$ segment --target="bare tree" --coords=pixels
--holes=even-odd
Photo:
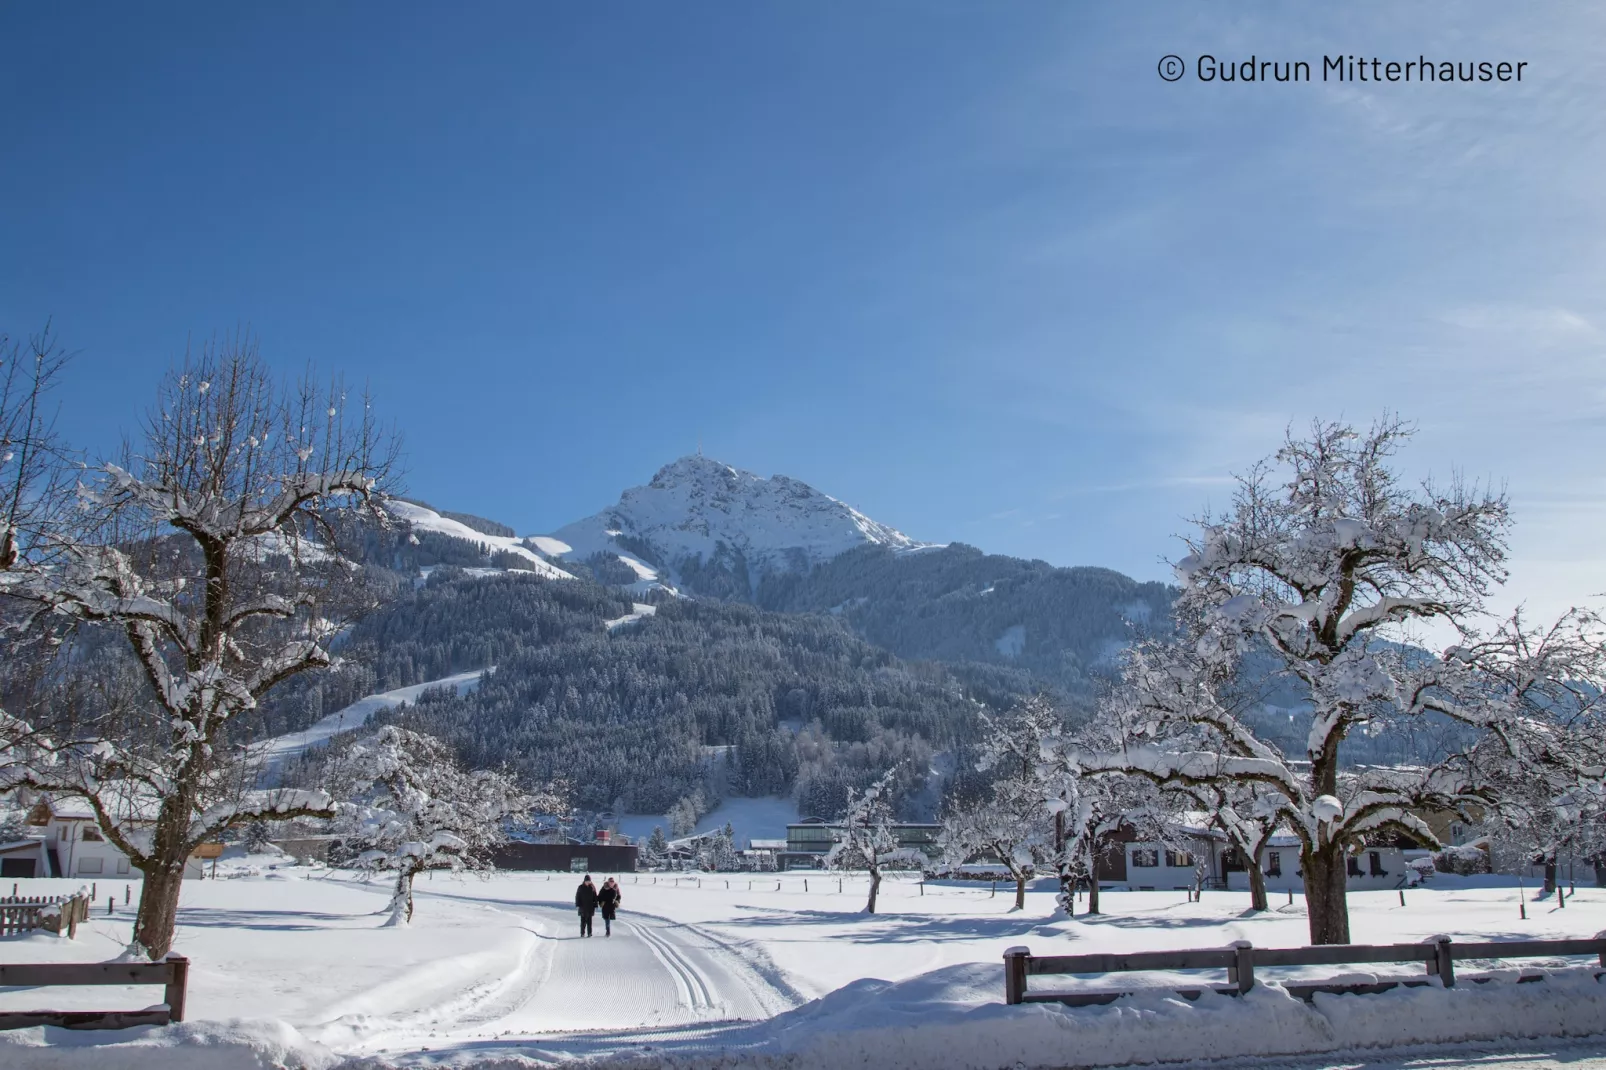
[[[1432,844],[1435,837],[1417,812],[1493,805],[1495,794],[1466,750],[1419,767],[1352,769],[1341,758],[1347,735],[1434,713],[1460,723],[1479,738],[1490,733],[1510,761],[1549,760],[1557,755],[1556,737],[1522,727],[1539,710],[1536,698],[1556,686],[1557,659],[1544,666],[1525,654],[1522,627],[1478,640],[1485,598],[1492,585],[1502,582],[1508,512],[1505,497],[1458,485],[1409,491],[1400,485],[1389,462],[1412,432],[1397,419],[1385,419],[1363,435],[1342,424],[1317,424],[1305,440],[1290,436],[1278,456],[1242,477],[1229,512],[1203,521],[1178,567],[1180,640],[1139,650],[1129,665],[1124,698],[1133,728],[1117,750],[1075,755],[1070,762],[1083,772],[1123,771],[1176,785],[1254,785],[1299,838],[1312,943],[1347,943],[1346,856],[1380,831],[1401,830]],[[1251,650],[1269,658],[1278,674],[1299,684],[1313,711],[1305,755],[1296,761],[1258,736],[1236,708],[1219,701],[1211,680],[1233,673]],[[1430,619],[1450,624],[1468,638],[1439,657],[1414,658],[1387,638],[1395,625]]]
[[[824,860],[827,868],[846,870],[864,869],[869,873],[870,885],[866,913],[875,914],[883,866],[903,856],[896,837],[891,806],[886,797],[900,770],[895,766],[862,793],[850,788],[847,811],[835,833],[835,842]]]
[[[336,663],[328,644],[341,629],[376,603],[360,569],[342,553],[337,513],[359,507],[385,523],[379,504],[393,475],[398,443],[377,425],[366,398],[349,398],[338,382],[321,389],[309,377],[289,386],[276,385],[252,342],[240,340],[208,347],[167,376],[135,442],[118,459],[87,470],[77,492],[83,518],[74,536],[57,538],[49,553],[22,559],[4,576],[4,592],[34,607],[31,623],[61,622],[116,636],[142,677],[142,694],[97,707],[47,704],[0,727],[10,745],[0,763],[0,782],[86,799],[104,833],[144,875],[133,944],[155,959],[171,946],[184,864],[198,845],[239,822],[332,814],[330,798],[319,791],[253,791],[228,727],[276,685],[297,674]]]
[[[1062,764],[1053,794],[1045,803],[1056,819],[1056,865],[1062,876],[1059,904],[1067,915],[1074,915],[1074,887],[1077,880],[1088,881],[1088,914],[1100,914],[1101,857],[1122,829],[1148,840],[1171,843],[1175,801],[1153,785],[1121,772],[1090,773],[1070,764]],[[1076,742],[1049,743],[1061,755],[1080,753]]]
[[[70,484],[64,477],[63,460],[67,454],[54,429],[55,410],[49,396],[66,362],[66,355],[52,339],[48,329],[24,342],[0,333],[0,572],[10,571],[20,562],[37,562],[54,546],[68,514]]]
[[[561,812],[562,803],[553,793],[527,794],[506,774],[490,770],[468,771],[446,745],[434,737],[393,726],[384,726],[373,738],[353,745],[334,775],[345,797],[336,825],[347,834],[347,845],[363,848],[357,863],[365,868],[395,872],[396,886],[391,905],[390,925],[406,925],[413,916],[413,882],[417,875],[431,869],[488,869],[490,849],[505,839],[504,821],[519,814]]]
[[[957,866],[988,857],[1005,867],[1016,886],[1015,911],[1025,908],[1026,883],[1037,866],[1052,862],[1056,854],[1052,815],[1047,806],[1054,770],[1042,760],[1042,741],[1060,728],[1063,719],[1046,699],[1035,696],[1002,715],[982,715],[984,731],[978,768],[996,774],[984,797],[958,801],[946,818],[939,841],[949,862]]]

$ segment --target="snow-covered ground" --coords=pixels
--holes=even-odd
[[[645,618],[656,614],[657,609],[656,605],[641,603],[632,603],[632,612],[624,616],[604,621],[605,628],[610,632],[627,625],[635,623]]]
[[[418,530],[430,531],[482,545],[493,551],[506,551],[522,557],[527,561],[530,570],[541,576],[551,579],[572,579],[573,576],[530,549],[522,538],[486,534],[424,506],[398,499],[391,499],[385,502],[386,509]]]
[[[580,940],[571,905],[575,878],[566,874],[501,873],[486,879],[440,875],[420,882],[416,920],[410,928],[383,928],[388,886],[349,874],[248,860],[222,864],[226,879],[186,883],[176,949],[193,958],[189,1021],[183,1028],[81,1036],[41,1028],[0,1034],[0,1066],[178,1066],[204,1041],[214,1066],[257,1066],[264,1051],[323,1067],[362,1057],[367,1067],[444,1064],[506,1067],[603,1056],[647,1066],[662,1058],[687,1067],[739,1055],[754,1065],[851,1067],[1064,1065],[1333,1051],[1369,1044],[1469,1042],[1492,1037],[1606,1033],[1606,988],[1575,964],[1540,984],[1496,983],[1298,1002],[1268,982],[1244,1000],[1208,996],[1193,1004],[1157,990],[1103,1008],[1003,1007],[1001,955],[1021,943],[1039,953],[1213,947],[1241,938],[1263,947],[1304,944],[1306,923],[1298,906],[1246,917],[1243,893],[1206,893],[1200,904],[1168,892],[1106,893],[1099,918],[1052,919],[1052,892],[1034,888],[1024,912],[1012,913],[1006,888],[893,879],[883,889],[880,914],[863,915],[864,878],[812,875],[624,875],[624,909],[612,935]],[[1394,892],[1361,892],[1351,897],[1357,942],[1415,941],[1442,932],[1458,939],[1590,935],[1606,927],[1606,890],[1582,887],[1563,911],[1551,900],[1530,901],[1528,920],[1519,920],[1515,888],[1442,878],[1444,885],[1410,891],[1402,908]],[[107,918],[103,899],[75,942],[43,935],[0,939],[0,961],[99,961],[116,956],[129,938],[131,917],[116,883],[117,913]],[[0,1009],[142,1006],[159,997],[153,989],[0,990]],[[22,894],[76,887],[76,882],[34,880]],[[1378,969],[1421,976],[1420,965]]]

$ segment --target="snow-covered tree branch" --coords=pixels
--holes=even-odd
[[[1067,748],[1060,757],[1079,774],[1124,772],[1199,795],[1219,792],[1218,814],[1241,817],[1238,799],[1251,798],[1258,830],[1282,820],[1299,837],[1313,943],[1348,942],[1345,855],[1382,830],[1402,829],[1433,843],[1421,813],[1498,805],[1495,769],[1514,764],[1588,779],[1600,753],[1574,725],[1597,725],[1603,644],[1588,615],[1571,614],[1554,628],[1534,632],[1517,617],[1485,638],[1477,631],[1486,595],[1504,580],[1506,498],[1461,484],[1406,490],[1391,469],[1392,457],[1412,431],[1390,417],[1363,434],[1343,424],[1316,424],[1306,439],[1290,436],[1277,456],[1241,477],[1232,507],[1224,516],[1205,518],[1175,572],[1184,587],[1177,602],[1178,640],[1144,644],[1132,651],[1111,714],[1126,727],[1118,746],[1103,751]],[[1356,769],[1343,761],[1343,743],[1351,733],[1430,714],[1463,727],[1477,746],[1449,748],[1442,760],[1412,768]],[[1312,713],[1305,754],[1293,759],[1256,734],[1234,692],[1251,657],[1270,664],[1269,673],[1298,683]],[[1426,619],[1451,625],[1464,639],[1438,657],[1402,645],[1401,625]]]
[[[825,858],[825,866],[831,869],[868,871],[870,882],[866,913],[875,913],[883,866],[901,856],[893,824],[893,812],[887,796],[900,770],[895,766],[862,793],[850,788],[847,811],[835,831],[835,841]]]
[[[1051,767],[1045,765],[1041,753],[1042,740],[1060,729],[1063,718],[1044,698],[1036,697],[1001,715],[983,715],[984,732],[979,767],[995,776],[984,797],[953,801],[939,840],[947,861],[955,866],[977,861],[993,862],[1003,866],[1017,886],[1014,910],[1024,909],[1026,882],[1038,866],[1052,862],[1056,854],[1053,818],[1046,801],[1053,795]]]
[[[376,601],[360,569],[343,556],[335,516],[359,508],[385,523],[379,504],[388,489],[398,444],[376,424],[368,399],[350,397],[337,381],[321,388],[309,378],[289,386],[277,385],[249,340],[209,347],[166,378],[138,436],[117,459],[81,471],[77,487],[77,523],[0,573],[0,593],[26,608],[24,626],[56,635],[76,628],[84,638],[58,661],[59,685],[33,710],[4,727],[34,758],[7,763],[8,781],[89,799],[97,814],[115,815],[105,796],[108,784],[138,784],[152,832],[144,845],[127,839],[109,815],[102,827],[145,874],[134,941],[154,958],[167,953],[185,860],[200,842],[238,821],[328,812],[327,801],[308,796],[291,802],[256,797],[240,746],[229,738],[228,725],[279,683],[301,672],[334,664],[329,640]],[[81,685],[72,659],[104,651],[107,636],[118,636],[141,680],[124,680],[115,701],[59,701]]]
[[[346,833],[346,847],[357,849],[357,864],[369,869],[395,872],[396,885],[391,907],[391,924],[409,923],[413,913],[413,880],[419,873],[438,868],[456,870],[486,867],[489,849],[505,839],[504,823],[517,814],[561,812],[563,803],[549,793],[527,794],[509,777],[496,771],[466,771],[448,746],[433,737],[393,726],[383,727],[373,738],[354,745],[336,773],[346,799],[337,818],[337,828]]]

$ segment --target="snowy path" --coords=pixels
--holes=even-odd
[[[437,1005],[416,1014],[362,1015],[357,1004],[336,1008],[329,1021],[306,1032],[349,1053],[404,1050],[411,1047],[472,1048],[478,1043],[522,1037],[576,1041],[583,1047],[604,1037],[609,1048],[634,1036],[694,1036],[722,1022],[763,1020],[797,1005],[799,998],[777,988],[733,950],[695,926],[655,916],[623,912],[608,937],[598,915],[593,938],[581,938],[575,911],[551,903],[474,899],[458,894],[420,891],[418,910],[433,912],[458,906],[492,910],[512,932],[536,935],[514,967],[499,976],[486,976],[447,1006]]]
[[[723,1020],[766,1018],[793,1005],[742,961],[695,927],[648,916],[625,913],[615,923],[612,937],[606,936],[600,915],[595,921],[595,936],[581,939],[575,912],[544,905],[531,910],[551,936],[544,974],[534,986],[527,1002],[495,1023],[500,1028],[529,1033],[664,1026]]]

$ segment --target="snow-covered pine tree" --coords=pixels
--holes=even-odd
[[[1412,491],[1401,486],[1390,461],[1412,432],[1399,419],[1385,418],[1364,434],[1338,423],[1317,423],[1308,438],[1289,437],[1280,453],[1242,478],[1226,515],[1203,520],[1176,572],[1183,589],[1176,606],[1181,635],[1170,647],[1151,646],[1125,678],[1134,730],[1117,750],[1075,755],[1070,765],[1083,772],[1133,772],[1167,784],[1259,784],[1299,839],[1312,943],[1347,943],[1346,856],[1379,832],[1397,828],[1432,844],[1434,835],[1416,811],[1493,805],[1495,795],[1464,749],[1416,767],[1350,769],[1343,757],[1348,735],[1431,712],[1493,738],[1486,761],[1560,762],[1558,735],[1548,727],[1557,717],[1537,700],[1561,686],[1560,660],[1533,656],[1519,620],[1486,641],[1475,637],[1490,586],[1502,582],[1508,512],[1505,497],[1458,484]],[[1270,659],[1276,673],[1298,683],[1313,712],[1305,754],[1294,760],[1258,736],[1249,722],[1197,686],[1196,665],[1217,676],[1232,675],[1250,653]],[[1441,621],[1470,638],[1437,658],[1414,656],[1400,647],[1398,626],[1415,621]],[[1599,646],[1585,643],[1573,667],[1584,681],[1600,679]],[[1198,703],[1177,700],[1190,687],[1205,697]]]
[[[849,788],[847,811],[834,831],[836,840],[824,859],[827,868],[847,871],[866,870],[871,880],[865,913],[875,914],[884,863],[899,856],[899,847],[894,827],[893,812],[887,797],[900,769],[895,766],[862,792]]]
[[[345,846],[358,851],[357,864],[370,870],[394,872],[396,879],[389,924],[405,925],[413,918],[413,878],[430,869],[479,869],[489,866],[489,850],[505,839],[504,822],[517,814],[561,812],[562,802],[546,793],[529,795],[499,771],[466,771],[452,751],[435,738],[388,724],[370,739],[353,745],[336,774],[346,796],[335,821],[337,829],[345,834]]]
[[[668,843],[661,826],[654,826],[646,844],[644,853],[649,867],[656,868],[663,865],[667,862],[669,851]]]
[[[329,796],[313,791],[257,792],[225,727],[283,680],[335,663],[328,642],[375,601],[359,570],[341,555],[336,518],[343,509],[366,508],[383,524],[377,505],[388,486],[396,442],[378,427],[366,399],[350,400],[338,382],[322,390],[309,379],[280,388],[249,340],[209,347],[164,380],[138,440],[118,459],[81,472],[78,523],[0,573],[0,589],[53,619],[119,636],[147,689],[115,709],[42,701],[28,718],[0,724],[3,782],[86,800],[102,831],[144,875],[132,945],[155,959],[170,949],[184,867],[195,847],[239,823],[331,814]]]

